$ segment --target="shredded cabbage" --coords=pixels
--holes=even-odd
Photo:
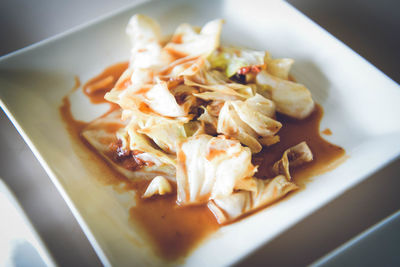
[[[234,47],[222,47],[221,49],[214,51],[214,53],[210,55],[209,60],[212,67],[224,71],[227,77],[231,77],[237,73],[241,68],[251,66],[263,66],[264,62],[265,52],[246,49]]]
[[[201,28],[186,24],[180,24],[168,42],[164,43],[160,25],[154,20],[144,15],[135,15],[131,19],[126,30],[132,45],[129,67],[120,78],[113,89],[105,95],[105,99],[120,106],[124,126],[116,133],[123,150],[135,152],[136,158],[160,168],[172,170],[164,173],[176,173],[177,197],[179,204],[184,205],[207,204],[220,223],[229,222],[253,210],[271,203],[297,188],[290,175],[289,165],[293,166],[312,161],[312,153],[305,142],[286,150],[281,159],[277,161],[271,170],[276,176],[266,180],[257,179],[257,167],[252,162],[252,154],[260,152],[263,148],[279,142],[279,131],[282,125],[276,118],[276,111],[300,119],[307,117],[315,106],[307,87],[289,80],[289,72],[294,61],[290,59],[272,59],[268,52],[221,45],[220,38],[223,21],[219,19],[208,22]],[[152,180],[143,197],[171,192],[171,185],[163,176],[157,176]]]

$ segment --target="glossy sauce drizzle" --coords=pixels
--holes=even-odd
[[[83,91],[89,98],[91,102],[95,104],[99,103],[103,103],[108,102],[104,99],[104,95],[113,88],[118,79],[122,74],[128,67],[129,62],[121,62],[123,63],[118,63],[109,67],[105,69],[102,73],[86,82],[83,86]]]
[[[131,219],[140,225],[147,233],[152,244],[158,255],[167,260],[173,261],[184,257],[188,255],[192,249],[196,247],[201,241],[215,231],[220,227],[215,218],[206,205],[181,207],[176,204],[176,192],[166,196],[156,196],[149,199],[144,199],[140,197],[144,192],[147,187],[135,188],[138,192],[137,205],[131,208]]]
[[[260,178],[268,178],[273,177],[272,168],[273,164],[282,157],[283,153],[286,149],[299,143],[305,141],[310,148],[313,154],[313,161],[298,167],[291,169],[290,172],[295,182],[300,186],[304,186],[308,179],[316,175],[321,174],[334,168],[344,160],[345,153],[344,149],[338,146],[331,144],[321,137],[319,129],[320,122],[323,116],[323,110],[321,106],[317,104],[313,112],[306,118],[302,120],[293,119],[278,113],[277,120],[281,122],[283,126],[278,133],[281,141],[269,147],[265,147],[261,152],[252,157],[254,164],[259,166],[256,176]]]
[[[136,190],[136,205],[130,209],[131,220],[143,228],[158,255],[167,260],[177,260],[186,256],[203,240],[220,227],[212,214],[205,205],[199,206],[181,207],[176,204],[176,193],[168,196],[158,196],[147,199],[140,198],[149,182],[133,182],[123,177],[114,170],[115,178],[111,183],[118,184],[125,183],[125,190]],[[311,177],[332,169],[344,159],[345,151],[340,147],[329,143],[320,136],[319,124],[323,115],[322,106],[316,105],[314,112],[307,118],[303,120],[295,120],[277,113],[277,119],[284,125],[278,133],[281,141],[274,145],[265,148],[259,153],[253,156],[253,163],[259,166],[256,176],[260,178],[274,177],[270,170],[274,162],[280,159],[286,149],[305,140],[313,153],[314,159],[311,163],[291,170],[292,176],[297,184],[304,188],[306,181]],[[129,63],[123,62],[109,67],[100,74],[84,84],[83,91],[90,99],[92,103],[105,103],[104,94],[112,89],[118,79],[127,67]],[[73,139],[84,147],[89,152],[99,158],[99,164],[108,164],[81,136],[81,131],[89,124],[74,119],[71,113],[68,97],[66,96],[60,109],[60,113]],[[111,109],[116,107],[111,105]]]

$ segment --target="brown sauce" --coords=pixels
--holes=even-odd
[[[328,128],[324,129],[322,132],[322,134],[326,135],[330,135],[329,136],[333,134],[331,130]]]
[[[115,177],[105,183],[110,184],[124,184],[124,190],[136,190],[136,205],[130,209],[130,216],[133,223],[141,226],[154,248],[157,254],[169,261],[173,261],[181,259],[188,255],[200,242],[220,227],[213,215],[205,205],[199,206],[181,207],[176,204],[176,193],[168,196],[158,196],[147,199],[141,198],[149,182],[132,182],[115,171],[111,170]],[[279,114],[277,118],[283,125],[279,132],[280,142],[264,149],[259,153],[253,156],[253,163],[259,166],[256,177],[263,178],[269,178],[273,177],[271,170],[273,163],[280,159],[286,149],[301,142],[306,141],[314,155],[314,160],[306,165],[291,170],[292,177],[297,184],[303,187],[309,178],[332,169],[344,159],[345,151],[341,148],[326,141],[320,136],[319,125],[323,115],[323,108],[317,104],[314,112],[307,118],[303,120],[295,120]],[[103,95],[114,86],[119,77],[129,65],[125,62],[114,65],[106,69],[99,75],[85,83],[83,90],[93,103],[106,102]],[[98,153],[95,149],[90,146],[81,136],[81,132],[88,124],[74,119],[71,113],[69,100],[66,95],[59,110],[61,115],[72,138],[84,148],[82,149],[97,158],[96,163],[112,168]],[[79,79],[76,79],[76,87],[80,86]],[[98,177],[100,181],[104,181],[102,177]]]
[[[313,154],[313,161],[304,165],[290,170],[292,176],[294,180],[298,185],[303,186],[306,181],[313,176],[323,173],[335,167],[344,159],[345,153],[344,149],[328,142],[321,137],[319,133],[319,127],[323,114],[323,110],[321,106],[317,104],[311,115],[305,119],[301,120],[293,119],[278,113],[277,120],[281,122],[283,126],[278,133],[281,141],[268,147],[264,147],[261,152],[253,156],[253,163],[259,167],[255,177],[264,178],[269,178],[274,177],[272,170],[272,165],[281,158],[284,151],[290,147],[304,141],[308,144]]]
[[[131,208],[131,218],[145,230],[149,236],[150,240],[158,255],[167,260],[175,260],[180,259],[186,256],[206,237],[217,230],[220,227],[213,215],[206,205],[181,207],[176,204],[176,193],[166,196],[156,196],[149,199],[144,199],[140,197],[144,192],[144,190],[138,190],[137,205]]]
[[[123,62],[121,63],[115,64],[105,69],[102,73],[95,77],[91,79],[83,85],[83,91],[89,98],[92,103],[105,103],[107,102],[104,98],[105,93],[111,90],[114,86],[117,80],[128,67],[129,62]]]

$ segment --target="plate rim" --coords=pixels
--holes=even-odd
[[[6,114],[46,172],[70,209],[91,244],[102,262],[107,266],[111,266],[111,263],[77,208],[75,206],[54,172],[48,164],[23,128],[10,110],[5,102],[0,97],[0,105]],[[147,5],[153,5],[160,1],[148,1],[136,2],[104,15],[45,39],[0,57],[0,62],[16,57],[21,57],[33,50],[52,43],[63,38],[66,38],[72,34],[77,33],[99,23],[109,20],[128,10],[133,11],[137,8]],[[276,0],[294,11],[304,19],[311,23],[311,27],[317,28],[331,40],[342,46],[350,52],[354,56],[360,59],[385,79],[395,84],[393,85],[399,86],[395,81],[351,48],[301,12],[289,3],[280,0]],[[366,174],[361,176],[357,179],[349,186],[340,191],[339,193],[323,202],[307,213],[302,215],[300,221],[324,206],[333,199],[342,195],[345,191],[350,189],[369,177],[373,173],[394,161],[400,156],[400,149],[397,154],[390,158],[381,162],[379,166]],[[244,258],[255,249],[251,249],[246,255],[242,255]],[[290,224],[284,231],[288,228],[295,224]],[[282,233],[278,232],[273,238]],[[182,0],[175,0],[174,3],[179,2]]]

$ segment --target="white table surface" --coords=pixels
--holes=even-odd
[[[264,265],[277,266],[301,266],[309,264],[381,220],[400,209],[400,159],[397,159],[336,199],[291,228],[255,252],[237,265],[244,266]],[[55,260],[61,266],[100,266],[101,263],[69,209],[45,172],[4,113],[0,110],[0,176],[14,193]],[[398,83],[400,82],[400,34],[400,2],[396,0],[369,1],[355,0],[349,1],[289,0],[289,2],[360,54]],[[102,15],[131,4],[133,0],[62,1],[50,0],[2,0],[0,11],[0,55],[3,55],[79,25]]]

